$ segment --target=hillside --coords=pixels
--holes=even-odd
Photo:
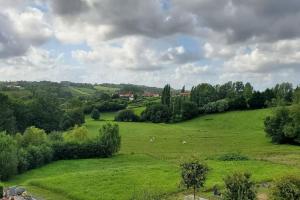
[[[122,145],[120,154],[112,158],[104,159],[98,159],[59,161],[16,177],[6,184],[12,185],[17,184],[25,185],[35,194],[49,200],[60,199],[90,200],[99,199],[130,199],[133,195],[145,190],[149,192],[175,195],[171,199],[177,198],[181,191],[178,187],[180,182],[180,175],[178,167],[181,160],[192,155],[206,160],[210,169],[208,180],[205,186],[205,190],[211,189],[214,184],[222,185],[222,179],[225,175],[237,170],[248,171],[252,173],[254,178],[257,182],[271,181],[286,174],[300,174],[300,150],[298,146],[272,144],[263,131],[263,119],[270,114],[269,108],[261,110],[229,112],[224,114],[207,115],[188,121],[176,124],[128,123],[119,123],[122,137]],[[221,161],[217,159],[222,154],[238,152],[243,155],[248,156],[250,160],[242,161]],[[94,121],[87,118],[86,125],[90,133],[90,137],[94,137],[98,134],[98,130],[105,121]],[[112,113],[103,115],[108,120],[112,120]]]

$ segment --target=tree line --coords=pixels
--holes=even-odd
[[[222,85],[213,85],[206,83],[202,83],[192,88],[189,96],[176,95],[172,95],[171,88],[169,84],[164,87],[161,97],[161,102],[153,104],[147,106],[141,117],[141,121],[151,121],[156,123],[161,122],[177,122],[193,118],[199,115],[203,114],[218,113],[233,110],[262,109],[260,108],[273,107],[280,105],[291,105],[294,99],[299,97],[299,86],[295,90],[291,83],[284,83],[278,84],[274,87],[265,89],[264,91],[254,90],[253,86],[249,83],[243,84],[245,83],[239,81],[237,82],[228,82]],[[186,92],[184,87],[181,92]]]
[[[19,133],[13,136],[3,133],[5,132],[0,133],[0,181],[5,181],[15,174],[19,174],[31,169],[37,168],[56,160],[77,159],[101,157],[109,157],[116,153],[120,150],[121,140],[118,125],[109,123],[102,126],[99,130],[99,135],[93,139],[89,139],[87,129],[83,126],[81,127],[77,126],[73,129],[67,132],[65,136],[60,132],[52,132],[48,134],[42,129],[37,128],[33,126],[27,128],[23,134]]]

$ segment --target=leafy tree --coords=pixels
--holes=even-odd
[[[182,113],[182,117],[184,120],[191,119],[194,117],[196,117],[198,114],[198,108],[196,103],[189,101],[185,101],[182,103],[182,107],[181,111]]]
[[[163,105],[167,105],[169,108],[171,101],[171,88],[169,84],[167,84],[164,88],[162,92],[161,101],[161,102]]]
[[[251,178],[251,174],[247,173],[241,173],[237,172],[233,174],[228,176],[224,179],[225,185],[224,199],[227,200],[252,200],[256,199],[256,195],[255,184],[250,178]]]
[[[39,96],[35,99],[31,105],[31,110],[33,117],[33,122],[32,124],[37,127],[43,129],[47,132],[50,132],[54,130],[59,130],[60,126],[61,117],[63,112],[62,111],[58,106],[59,104],[60,103],[55,100],[55,98],[47,95],[43,96]]]
[[[293,102],[296,104],[300,104],[300,87],[298,86],[295,90],[293,96]]]
[[[291,109],[285,108],[287,107],[282,107],[275,110],[275,112],[272,116],[268,116],[265,120],[264,122],[265,126],[265,130],[268,136],[272,137],[272,142],[279,143],[300,143],[300,105],[294,105]]]
[[[291,83],[290,83],[284,82],[286,83],[277,84],[274,89],[273,88],[276,98],[285,102],[286,103],[288,103],[292,101],[293,91],[293,87]]]
[[[253,89],[252,85],[248,82],[247,82],[244,87],[243,95],[247,102],[249,101],[250,98],[251,100],[253,93]]]
[[[85,126],[81,126],[75,125],[75,127],[68,133],[66,138],[68,141],[77,142],[81,143],[87,141],[88,139],[88,130]]]
[[[191,95],[190,100],[194,102],[199,106],[197,107],[202,107],[208,103],[211,102],[216,101],[218,97],[216,89],[211,85],[206,83],[202,83],[197,86],[192,88],[191,93]]]
[[[197,160],[193,160],[191,161],[186,162],[182,164],[181,165],[181,172],[182,182],[188,189],[192,187],[193,188],[194,198],[195,200],[196,198],[196,189],[198,189],[204,185],[206,178],[208,170],[208,168],[206,164],[201,163]]]
[[[249,107],[253,109],[259,109],[264,107],[265,105],[265,98],[263,94],[264,93],[258,92],[260,91],[255,91],[252,96],[248,101]]]
[[[34,127],[30,127],[26,129],[21,140],[21,145],[24,147],[31,146],[29,145],[38,146],[47,143],[47,136],[44,130]]]
[[[120,111],[119,111],[116,116],[115,119],[117,121],[133,122],[135,122],[139,121],[139,116],[136,115],[132,110],[128,109]]]
[[[99,120],[100,118],[100,112],[96,109],[94,108],[91,113],[91,118],[95,120]]]
[[[14,115],[14,111],[11,108],[11,103],[6,95],[4,95],[0,93],[0,112],[1,110],[0,117],[0,131],[6,131],[9,133],[15,133],[16,131],[16,119]]]
[[[60,129],[63,130],[68,130],[70,128],[74,127],[76,125],[80,125],[84,123],[85,121],[85,119],[84,114],[82,109],[78,109],[79,108],[75,109],[69,110],[68,111],[64,113],[63,117],[61,118],[60,125]]]
[[[182,100],[181,96],[177,96],[173,99],[172,108],[172,118],[173,122],[177,122],[182,120],[182,106],[183,98]]]
[[[11,136],[7,135],[4,133],[0,133],[0,180],[6,180],[17,173],[17,167],[18,163],[17,156],[17,145],[13,138]]]
[[[231,98],[229,101],[229,108],[232,110],[242,110],[247,109],[247,103],[245,98],[243,97],[245,96],[238,96]]]
[[[100,134],[98,139],[100,142],[103,149],[101,150],[103,151],[105,156],[109,157],[116,153],[120,150],[121,144],[121,137],[119,133],[119,126],[116,124],[112,124],[108,123],[104,125],[103,125],[101,129],[99,131]]]
[[[169,121],[171,117],[171,113],[169,108],[167,105],[159,104],[151,104],[153,105],[148,105],[145,110],[145,111],[142,112],[142,117],[141,117],[143,121],[150,121],[155,123],[168,122],[170,122]]]
[[[272,193],[274,200],[299,200],[300,198],[300,178],[296,176],[287,176],[289,177],[284,177],[276,182]]]

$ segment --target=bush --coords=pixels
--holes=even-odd
[[[226,153],[228,154],[224,154],[218,157],[218,160],[223,161],[239,161],[248,160],[250,159],[246,156],[242,155],[239,153]]]
[[[17,166],[18,162],[17,157],[17,153],[16,148],[17,150],[17,145],[13,138],[11,136],[7,135],[4,133],[0,133],[0,180],[6,180],[11,177],[11,176],[16,174],[17,170]]]
[[[63,141],[64,140],[63,135],[63,133],[62,132],[54,131],[49,134],[48,135],[48,140],[51,142]]]
[[[186,101],[182,103],[182,112],[181,110],[182,117],[184,120],[191,119],[198,115],[198,108],[196,103],[190,101]]]
[[[79,143],[78,141],[58,142],[53,142],[52,146],[54,153],[54,160],[71,159],[95,158],[98,157],[107,157],[111,156],[119,150],[121,141],[120,140],[118,125],[105,124],[100,130],[100,135],[94,140],[87,140],[83,142]]]
[[[76,125],[67,135],[66,138],[68,141],[77,142],[79,143],[84,142],[88,140],[88,131],[86,127],[84,126],[79,127],[79,126]]]
[[[91,113],[91,118],[95,120],[99,120],[100,118],[100,112],[96,109],[94,108]]]
[[[275,112],[272,116],[268,116],[265,120],[264,122],[265,128],[265,133],[272,138],[272,142],[277,143],[292,143],[290,144],[296,143],[300,143],[300,105],[295,105],[289,110],[288,108],[284,107],[275,110]]]
[[[139,121],[139,116],[138,116],[131,110],[127,109],[125,110],[119,111],[116,116],[115,119],[115,121],[120,121],[131,122],[135,122]]]
[[[52,147],[54,152],[53,159],[55,160],[76,159],[94,158],[101,157],[105,157],[104,155],[103,148],[101,143],[97,141],[88,141],[81,143],[80,143],[72,141],[70,142],[57,142],[53,143]]]
[[[53,150],[51,147],[44,144],[45,145],[35,146],[29,146],[26,148],[27,154],[27,160],[29,164],[29,168],[27,169],[33,169],[44,165],[52,161],[53,157]]]
[[[230,98],[229,101],[229,109],[232,110],[242,110],[247,109],[248,106],[247,103],[246,99],[242,96],[238,96],[236,97]]]
[[[22,173],[26,171],[30,168],[29,158],[29,154],[28,153],[24,148],[20,148],[18,151],[18,173]]]
[[[273,196],[275,200],[299,200],[300,198],[300,177],[296,177],[288,176],[290,177],[285,177],[275,183],[275,186],[273,190]]]
[[[99,131],[100,134],[98,138],[102,146],[104,154],[104,156],[109,157],[120,150],[121,142],[121,137],[119,133],[119,126],[116,124],[112,124],[108,123],[108,124],[103,125],[101,129]]]
[[[203,106],[203,109],[204,113],[210,114],[211,113],[218,113],[227,111],[229,108],[229,104],[227,100],[225,99],[221,99],[223,100],[214,101],[216,102],[211,102]]]
[[[21,145],[24,147],[26,147],[30,145],[36,146],[44,144],[47,142],[47,137],[46,132],[42,129],[41,129],[34,127],[30,127],[26,129],[21,140]]]
[[[147,106],[145,111],[142,112],[142,120],[145,121],[150,121],[154,123],[169,122],[170,118],[171,118],[171,114],[170,110],[168,106],[161,104],[156,104],[158,103]]]
[[[84,123],[85,121],[84,113],[82,109],[74,109],[64,113],[64,114],[61,121],[60,122],[60,129],[63,130],[68,130],[70,128],[75,126],[76,125],[80,125]]]
[[[237,172],[233,174],[228,176],[224,179],[225,185],[224,199],[227,200],[252,200],[256,199],[256,193],[255,186],[254,182],[250,180],[251,174],[247,173],[239,173]]]

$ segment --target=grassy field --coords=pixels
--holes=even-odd
[[[129,123],[119,123],[122,142],[120,154],[112,158],[106,159],[97,159],[62,161],[56,162],[39,169],[33,170],[16,177],[6,184],[12,185],[19,184],[24,185],[35,194],[49,200],[60,199],[90,200],[95,199],[129,199],[134,194],[146,190],[157,193],[166,194],[172,199],[180,196],[183,188],[179,186],[180,180],[179,163],[190,156],[195,156],[204,160],[208,163],[210,170],[205,187],[206,192],[216,184],[222,187],[224,176],[235,171],[247,171],[252,173],[255,181],[260,182],[267,182],[288,174],[300,174],[300,147],[288,145],[273,145],[263,132],[263,119],[270,114],[271,109],[237,112],[203,116],[186,122],[175,124]],[[86,119],[86,125],[90,133],[90,137],[95,137],[98,133],[99,127],[108,121],[112,120],[115,113],[103,113],[100,121],[95,121],[89,118]],[[221,161],[217,159],[221,154],[237,152],[250,158],[245,161]]]

